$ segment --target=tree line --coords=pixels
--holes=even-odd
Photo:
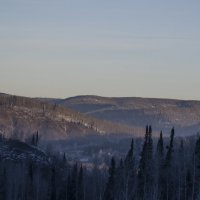
[[[148,125],[146,131],[140,150],[139,154],[137,153],[134,139],[132,139],[130,147],[124,158],[118,159],[112,157],[108,169],[96,166],[89,168],[79,163],[69,164],[64,153],[62,157],[56,156],[52,156],[49,165],[37,165],[32,162],[17,163],[0,159],[0,199],[5,200],[196,200],[200,199],[200,137],[182,138],[175,138],[175,131],[173,127],[169,138],[164,138],[161,131],[159,139],[152,138],[152,127]],[[32,145],[36,145],[38,135],[35,134]]]
[[[131,147],[125,159],[120,161],[120,162],[117,166],[114,158],[112,158],[109,170],[109,176],[104,194],[104,200],[196,200],[200,199],[200,136],[196,141],[194,151],[191,151],[190,145],[187,145],[187,138],[184,143],[183,139],[177,140],[180,142],[176,148],[174,146],[174,140],[175,130],[172,128],[169,141],[165,148],[163,136],[161,131],[155,150],[153,147],[152,130],[151,126],[147,126],[144,141],[138,162],[135,158],[134,151],[134,143],[132,139]],[[186,144],[186,147],[183,145]]]

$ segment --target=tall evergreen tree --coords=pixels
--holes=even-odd
[[[3,168],[0,173],[0,199],[5,200],[6,198],[6,170],[7,169]]]
[[[193,182],[192,178],[193,180],[191,173],[189,169],[188,170],[186,176],[186,200],[191,200],[192,198],[192,194]]]
[[[157,195],[158,198],[161,199],[162,199],[161,196],[162,198],[161,188],[163,187],[162,183],[163,185],[163,172],[162,168],[164,163],[164,144],[162,131],[161,130],[160,135],[157,145],[156,152],[156,160],[155,158],[156,162],[155,161],[156,165],[156,171],[155,169],[156,179]]]
[[[181,139],[179,148],[177,153],[177,157],[178,157],[176,160],[177,163],[176,163],[178,170],[178,177],[179,177],[177,182],[178,188],[178,198],[179,200],[184,199],[186,199],[187,188],[186,187],[187,172],[186,172],[185,155],[184,144],[183,139]]]
[[[144,133],[148,134],[149,132],[149,127],[150,126],[146,125],[146,132]]]
[[[51,173],[51,195],[50,200],[56,200],[56,174],[55,167],[53,167]]]
[[[149,164],[153,164],[149,162],[152,161],[153,153],[153,143],[152,134],[152,130],[151,126],[149,126],[148,141],[147,140],[148,144],[147,142],[148,146],[147,144],[148,150],[147,149],[148,156]]]
[[[123,159],[120,159],[119,165],[118,166],[116,170],[116,200],[118,200],[127,199],[125,198],[127,190],[126,189],[126,182],[127,182],[125,174],[125,169]]]
[[[196,142],[195,148],[194,161],[194,174],[193,172],[194,176],[193,174],[194,178],[194,183],[192,184],[194,184],[193,188],[194,186],[194,191],[193,198],[195,198],[196,199],[199,195],[200,197],[200,137],[199,137]]]
[[[78,171],[78,167],[76,163],[73,167],[71,175],[69,178],[68,187],[69,185],[68,190],[68,199],[73,200],[77,200],[77,195],[78,197],[77,190],[77,185]]]
[[[35,138],[35,144],[37,147],[39,140],[39,135],[37,130]]]
[[[148,133],[151,134],[152,134],[152,129],[151,124],[148,128]]]
[[[28,171],[26,183],[26,199],[29,200],[34,200],[35,198],[34,188],[33,175],[33,166],[31,162],[28,167]]]
[[[131,168],[133,167],[134,161],[133,155],[134,147],[134,143],[133,139],[132,139],[130,148],[126,156],[125,161],[125,166],[130,169]]]
[[[116,172],[116,165],[115,160],[113,157],[111,160],[111,164],[109,170],[109,175],[105,190],[103,200],[115,200],[116,193],[115,188],[116,184],[115,180]]]
[[[159,160],[163,158],[164,154],[164,148],[163,135],[161,130],[160,135],[157,145],[157,156]]]
[[[35,145],[35,135],[33,133],[32,138],[31,145]]]
[[[127,154],[124,162],[125,168],[125,193],[126,199],[130,199],[132,195],[134,188],[134,177],[135,179],[134,174],[134,140],[132,139],[130,148]]]
[[[63,157],[63,163],[66,163],[66,154],[64,152]]]
[[[81,165],[80,170],[78,176],[78,180],[77,195],[77,200],[84,200],[84,189],[83,174],[83,168]]]
[[[139,199],[144,199],[148,194],[150,197],[152,182],[153,184],[152,167],[153,145],[152,137],[151,132],[152,134],[152,129],[150,125],[148,128],[146,128],[147,131],[145,135],[145,139],[142,150],[141,154],[141,158],[139,164],[138,178],[137,195]]]
[[[173,148],[174,136],[175,132],[174,128],[172,128],[170,138],[170,143],[168,147],[167,145],[167,152],[165,162],[165,166],[168,167],[171,165],[172,159]]]
[[[172,170],[173,166],[172,165],[173,151],[174,151],[173,147],[175,131],[174,128],[172,128],[170,138],[170,142],[168,146],[167,147],[167,151],[166,155],[165,162],[163,170],[164,178],[163,176],[162,193],[163,198],[168,200],[172,198],[174,191],[175,185]]]

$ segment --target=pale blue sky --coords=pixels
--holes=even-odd
[[[32,96],[59,97],[63,98],[76,95],[90,94],[106,96],[132,96],[189,99],[200,99],[200,0],[186,0],[144,0],[89,0],[0,0],[0,91],[19,95]]]

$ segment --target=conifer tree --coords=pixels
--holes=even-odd
[[[174,128],[172,128],[170,138],[170,142],[168,147],[167,145],[167,151],[166,155],[165,162],[163,170],[164,177],[163,178],[162,190],[162,194],[165,199],[169,199],[172,198],[175,189],[175,185],[172,170],[173,165],[172,167],[173,150],[174,151],[173,147],[175,131]]]
[[[186,178],[187,174],[186,172],[185,155],[184,144],[183,139],[181,139],[179,148],[177,153],[178,159],[177,158],[178,174],[178,199],[186,199],[186,182],[187,176]]]
[[[156,170],[154,171],[156,171],[155,175],[156,173],[156,178],[157,194],[158,198],[162,199],[161,197],[162,195],[161,190],[163,186],[162,183],[163,185],[163,173],[164,173],[162,168],[164,163],[164,148],[163,135],[161,130],[160,135],[157,145],[156,154]]]
[[[5,198],[6,200],[6,170],[4,167],[3,169],[0,173],[0,199],[4,200]]]
[[[115,192],[116,194],[115,187],[116,183],[115,181],[116,171],[116,167],[115,160],[113,157],[111,160],[111,164],[109,170],[109,175],[105,190],[104,196],[103,200],[115,200],[115,195],[116,197]]]
[[[149,164],[153,164],[149,162],[152,160],[153,154],[153,145],[152,134],[152,130],[151,126],[149,126],[148,139],[147,143],[148,145],[147,144],[148,150],[147,149],[148,156]]]
[[[141,158],[139,163],[138,182],[137,191],[137,195],[139,199],[143,199],[145,195],[150,195],[152,183],[153,183],[152,167],[153,145],[152,137],[151,132],[152,134],[152,130],[151,126],[148,126],[146,129],[147,131],[145,135],[145,139],[142,150],[141,154]]]
[[[63,155],[62,162],[63,166],[66,167],[67,161],[65,152]]]
[[[31,145],[35,145],[35,135],[33,133],[32,138]]]
[[[63,162],[66,162],[66,154],[64,152],[63,157]]]
[[[71,175],[71,177],[69,177],[68,187],[69,185],[68,192],[68,199],[73,200],[77,200],[77,185],[78,171],[78,167],[76,163],[73,167]]]
[[[55,178],[56,180],[55,167],[53,167],[51,173],[51,196],[50,200],[56,200],[56,181]]]
[[[160,135],[157,145],[157,156],[160,161],[163,157],[164,155],[164,148],[163,135],[161,130]]]
[[[200,197],[200,137],[199,137],[196,142],[195,148],[195,152],[194,159],[195,160],[194,165],[194,183],[192,184],[194,184],[193,188],[194,186],[194,198],[197,198],[198,194]]]
[[[133,167],[134,161],[133,157],[134,143],[133,139],[132,139],[130,148],[126,156],[125,161],[125,166],[129,169]]]
[[[141,154],[141,158],[139,163],[138,176],[138,180],[137,184],[138,182],[137,189],[137,195],[138,199],[143,199],[144,193],[145,193],[146,179],[146,170],[147,154],[147,149],[148,133],[148,127],[146,127],[145,141],[144,142]]]
[[[83,168],[81,165],[80,170],[78,176],[78,184],[77,191],[78,189],[77,194],[78,192],[77,196],[77,200],[84,200],[84,190],[83,175]]]
[[[131,193],[133,193],[134,185],[134,143],[133,139],[132,139],[130,148],[127,154],[124,162],[125,168],[125,193],[126,199],[127,199],[131,198]]]
[[[172,159],[173,147],[174,135],[175,133],[174,128],[172,128],[170,138],[170,143],[168,147],[167,145],[167,152],[165,162],[165,166],[168,167],[171,165]]]
[[[33,166],[31,162],[28,167],[28,171],[26,183],[26,199],[29,200],[34,200],[35,198],[34,189],[33,174]]]
[[[192,199],[192,194],[193,182],[191,173],[189,169],[188,170],[186,176],[186,200],[188,200]]]
[[[145,139],[148,140],[149,130],[149,125],[146,126]]]
[[[35,137],[35,145],[37,146],[39,141],[39,137],[38,130]]]
[[[148,133],[151,134],[152,134],[152,129],[151,124],[148,128]]]
[[[118,166],[116,170],[116,197],[117,197],[116,199],[118,200],[125,199],[124,196],[125,198],[126,192],[126,186],[125,182],[126,184],[125,169],[123,159],[120,159],[119,165]]]

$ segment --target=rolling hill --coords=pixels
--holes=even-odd
[[[120,124],[98,119],[88,115],[83,114],[70,108],[65,107],[61,105],[55,104],[51,104],[42,100],[35,99],[24,97],[0,94],[0,133],[7,137],[11,137],[17,139],[25,140],[29,138],[38,131],[41,139],[50,140],[56,140],[65,139],[71,136],[82,136],[90,134],[99,134],[101,135],[113,133],[119,133],[137,135],[143,134],[144,129],[136,127],[131,127],[127,125]]]
[[[130,98],[111,98],[95,96],[80,96],[63,99],[39,98],[31,98],[15,96],[1,93],[0,96],[0,133],[5,135],[7,137],[18,138],[22,140],[32,137],[33,134],[39,131],[41,139],[50,140],[55,140],[65,139],[72,136],[82,136],[90,134],[97,134],[101,135],[112,134],[127,134],[135,136],[143,136],[145,124],[151,124],[156,136],[160,130],[164,130],[164,134],[168,134],[172,126],[174,126],[176,130],[176,135],[193,135],[200,131],[200,101],[190,101],[166,99],[140,98],[128,97]]]
[[[200,101],[190,101],[182,100],[164,99],[142,98],[127,97],[121,98],[110,98],[95,96],[78,96],[74,97],[65,99],[46,99],[46,101],[71,108],[82,113],[99,119],[108,121],[129,126],[142,128],[147,124],[151,124],[156,132],[162,130],[166,133],[168,133],[173,125],[176,129],[176,135],[188,135],[195,134],[200,131]]]

